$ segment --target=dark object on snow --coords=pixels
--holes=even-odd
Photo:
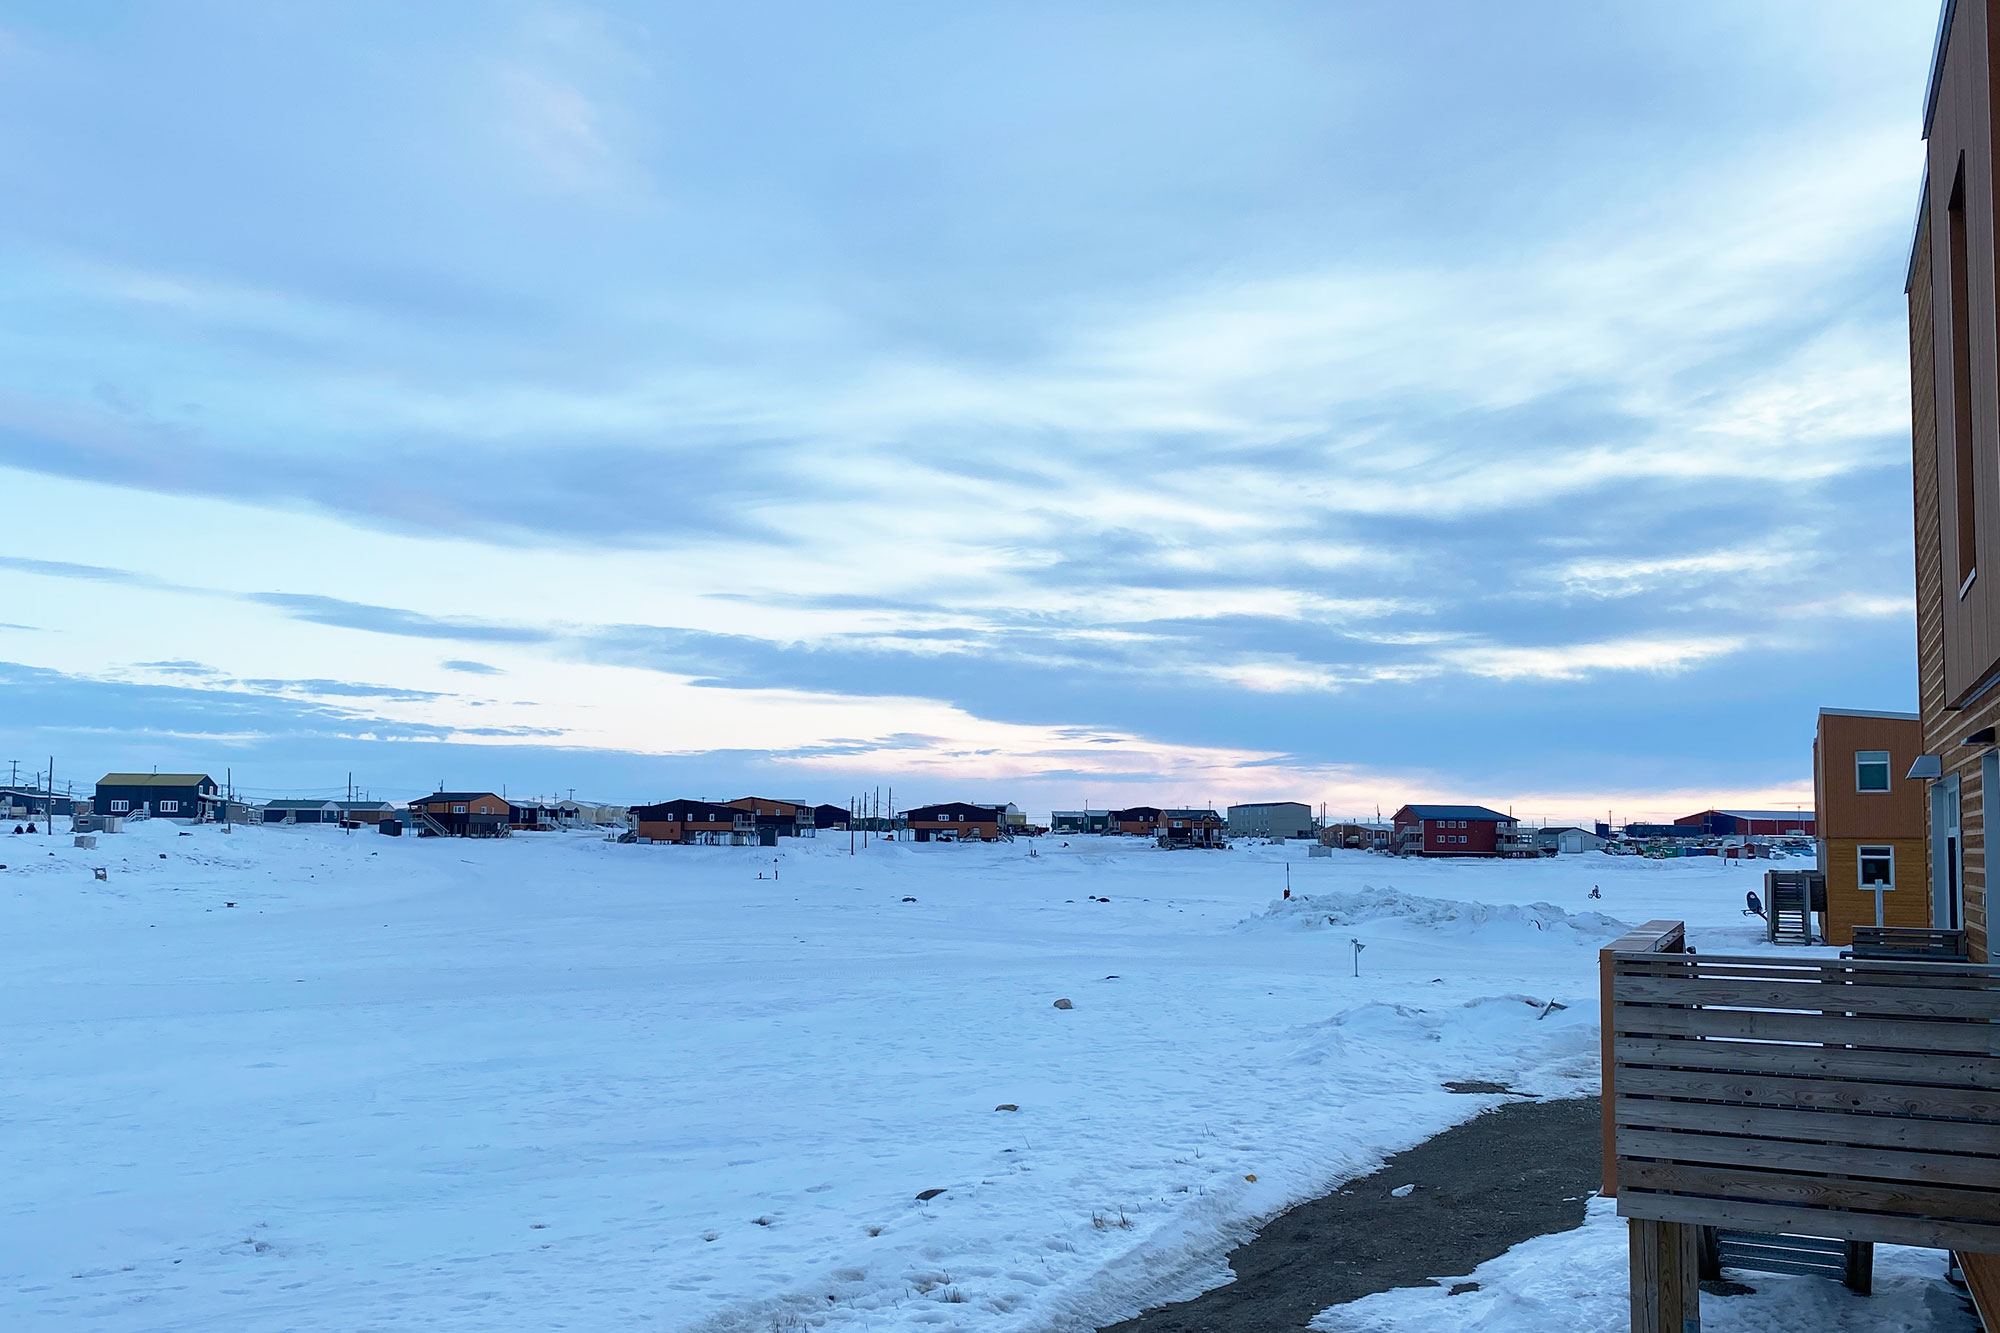
[[[1764,911],[1758,895],[1755,891],[1747,891],[1746,896],[1746,906],[1742,914],[1760,917],[1764,917]]]
[[[1074,1008],[1072,1001],[1069,998],[1065,997],[1054,1001],[1053,1007],[1062,1010],[1069,1010]]]
[[[376,826],[379,834],[395,837],[401,836],[403,832],[403,826],[400,820],[387,819],[379,822]]]
[[[1532,1098],[1540,1095],[1518,1091],[1504,1084],[1482,1080],[1463,1080],[1461,1081],[1447,1081],[1441,1085],[1448,1091],[1457,1094],[1498,1094]]]
[[[108,873],[106,868],[99,867],[94,869],[94,878],[99,881],[104,881],[108,879]]]
[[[159,859],[168,859],[165,853],[159,853]]]
[[[1017,1104],[1009,1103],[1004,1103],[996,1106],[996,1112],[1016,1112],[1020,1109]]]
[[[12,831],[14,835],[20,835],[24,833],[24,829],[23,826],[17,824]]]
[[[1602,895],[1598,887],[1594,886],[1587,897],[1594,900],[1601,899]]]
[[[915,1196],[918,1201],[928,1201],[943,1194],[947,1191],[942,1188],[932,1188],[920,1192]]]
[[[1449,1297],[1481,1290],[1481,1284],[1475,1281],[1465,1281],[1452,1284],[1448,1291]]]
[[[901,901],[905,903],[913,903],[917,902],[917,898],[906,896]]]

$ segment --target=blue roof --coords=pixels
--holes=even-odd
[[[1431,819],[1509,820],[1511,816],[1478,805],[1410,805],[1405,808],[1418,818]]]

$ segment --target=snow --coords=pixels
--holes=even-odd
[[[1595,1090],[1595,948],[1634,920],[1683,917],[1703,951],[1762,948],[1740,903],[1763,867],[1586,856],[1539,862],[1425,863],[1268,845],[1198,853],[1085,836],[986,846],[881,844],[850,857],[845,834],[772,849],[621,846],[588,834],[520,835],[503,841],[417,840],[315,827],[193,828],[152,820],[81,851],[64,838],[0,838],[0,1097],[9,1188],[0,1202],[0,1327],[92,1330],[621,1329],[1085,1330],[1228,1279],[1222,1256],[1266,1218],[1501,1100],[1443,1091],[1444,1080],[1484,1079],[1551,1096]],[[1540,1240],[1615,1296],[1624,1257],[1599,1255],[1609,1223],[1597,1215],[1577,1234]],[[1426,1290],[1360,1302],[1383,1327],[1427,1327]],[[1499,1279],[1453,1313],[1540,1299]],[[1815,1330],[1883,1326],[1823,1312]]]
[[[1474,1333],[1538,1333],[1555,1328],[1574,1333],[1627,1333],[1630,1325],[1626,1232],[1611,1199],[1591,1199],[1583,1227],[1530,1241],[1462,1276],[1439,1275],[1444,1285],[1406,1288],[1374,1295],[1323,1313],[1309,1327],[1322,1333],[1425,1333],[1444,1328]],[[1703,1333],[1804,1333],[1809,1330],[1866,1329],[1873,1333],[1979,1333],[1964,1297],[1941,1281],[1942,1252],[1877,1246],[1872,1295],[1862,1297],[1829,1279],[1729,1271],[1728,1277],[1754,1289],[1750,1295],[1703,1295],[1701,1312]],[[1452,1283],[1478,1282],[1478,1290],[1449,1295]]]

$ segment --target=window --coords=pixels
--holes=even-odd
[[[127,813],[130,809],[130,805],[129,801],[123,800],[112,800],[110,803],[110,813]]]
[[[159,802],[159,811],[164,814],[173,813],[177,813],[179,805],[178,800],[168,800],[164,799]]]
[[[1858,849],[1859,885],[1863,890],[1892,890],[1894,886],[1894,849],[1890,846],[1863,846]]]
[[[1890,788],[1890,754],[1886,751],[1861,751],[1856,753],[1856,785],[1858,793],[1887,792]]]
[[[467,813],[467,806],[463,804],[454,804],[452,807],[452,813],[457,814],[463,814]]]
[[[1953,475],[1956,514],[1959,594],[1963,598],[1976,574],[1975,453],[1971,420],[1972,394],[1970,348],[1971,326],[1965,167],[1962,153],[1948,204],[1948,226],[1951,339],[1954,466]]]

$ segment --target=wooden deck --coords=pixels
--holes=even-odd
[[[1700,1226],[2000,1254],[2000,967],[1955,962],[1706,955],[1679,952],[1678,923],[1656,921],[1606,950],[1603,961],[1607,1188],[1633,1226],[1635,1328],[1677,1328],[1699,1300],[1682,1268],[1694,1246],[1684,1232]]]

